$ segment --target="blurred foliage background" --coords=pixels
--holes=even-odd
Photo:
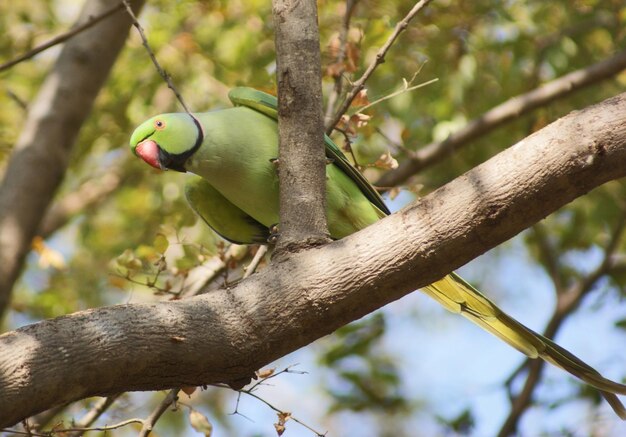
[[[134,29],[81,134],[59,197],[59,202],[88,182],[115,174],[116,188],[73,215],[67,224],[39,241],[14,292],[12,309],[4,321],[3,330],[84,309],[119,303],[178,298],[187,291],[198,266],[225,259],[229,267],[217,275],[216,286],[237,278],[250,257],[244,249],[233,250],[196,220],[180,194],[184,175],[154,171],[130,155],[127,144],[132,128],[153,114],[180,110],[173,94],[155,71]],[[399,161],[432,140],[440,140],[499,103],[567,73],[605,59],[626,47],[626,7],[622,0],[491,1],[439,0],[416,18],[366,85],[370,102],[390,94],[415,75],[414,84],[437,78],[435,83],[381,102],[365,112],[372,117],[352,138],[353,153],[373,182],[385,171],[372,164],[388,150]],[[439,349],[457,348],[445,338],[466,338],[461,329],[482,336],[466,323],[446,322],[448,315],[412,296],[400,304],[382,310],[283,360],[286,367],[299,359],[307,375],[282,375],[263,391],[268,400],[277,399],[295,416],[332,435],[418,435],[495,434],[509,410],[503,381],[523,360],[514,350],[502,349],[508,360],[503,371],[486,367],[476,371],[495,375],[500,384],[475,390],[499,391],[495,400],[469,394],[449,383],[436,394],[410,364]],[[245,85],[273,92],[275,61],[270,1],[178,1],[150,0],[140,18],[157,57],[193,110],[200,111],[230,106],[226,94],[232,86]],[[556,283],[565,288],[588,275],[601,261],[604,248],[625,216],[625,181],[614,181],[589,193],[464,270],[466,276],[536,330],[542,330],[554,304]],[[416,175],[391,204],[396,210],[416,194],[424,195],[561,116],[625,91],[626,73],[613,77],[516,119]],[[336,65],[336,47],[345,9],[345,1],[318,1],[325,89],[329,95],[337,70],[344,70],[347,79],[357,79],[413,3],[359,0],[351,21],[348,56],[343,65]],[[625,347],[626,306],[623,302],[626,269],[616,269],[603,275],[568,326],[572,338],[604,345],[580,356],[619,379],[626,377]],[[626,431],[595,396],[556,371],[520,426],[520,434],[615,435]],[[83,2],[75,0],[33,0],[0,4],[0,58],[4,62],[70,28]],[[0,74],[0,173],[4,168],[30,103],[59,50],[57,46]],[[274,435],[272,410],[256,418],[256,410],[269,410],[262,403],[249,401],[238,408],[239,413],[255,418],[252,423],[234,414],[236,393],[210,388],[184,400],[210,418],[220,435]],[[107,414],[107,422],[146,414],[164,395],[160,393],[126,394]],[[463,346],[452,362],[434,363],[440,370],[457,375],[470,360],[497,365],[498,358],[488,359],[496,340],[480,338],[471,355]],[[154,435],[192,435],[184,406],[176,413],[168,413],[158,424]],[[593,336],[596,328],[575,329],[587,317],[615,337],[605,343]],[[80,417],[92,400],[68,408],[52,422]],[[525,303],[528,288],[539,289],[539,316],[535,306]],[[311,435],[310,431],[288,421],[286,435]],[[620,242],[613,257],[625,256],[625,244]],[[136,431],[128,428],[114,431],[115,435],[133,435]]]

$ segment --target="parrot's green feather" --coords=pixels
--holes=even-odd
[[[187,114],[167,114],[154,117],[138,127],[130,141],[134,152],[140,143],[144,142],[140,155],[147,162],[155,164],[157,144],[159,165],[168,168],[167,162],[174,162],[176,171],[181,168],[197,175],[187,186],[186,193],[192,208],[219,234],[232,241],[243,243],[263,242],[271,226],[278,223],[278,175],[272,160],[278,157],[277,102],[275,97],[250,88],[234,88],[229,95],[237,107],[213,112],[193,114],[200,126]],[[598,389],[621,418],[626,420],[626,410],[614,393],[626,394],[626,386],[607,379],[576,357],[550,340],[524,326],[509,316],[454,272],[424,288],[425,292],[449,310],[463,315],[486,330],[492,333],[531,358],[541,358],[565,370]],[[327,168],[327,187],[326,210],[330,235],[334,238],[341,238],[362,229],[389,214],[389,210],[376,190],[351,164],[331,139],[325,136],[326,155],[334,161]],[[155,129],[155,120],[163,121],[167,127],[161,130]],[[202,136],[204,140],[198,149],[194,150]]]
[[[336,144],[326,134],[324,136],[326,156],[355,182],[364,195],[379,209],[386,214],[390,214],[389,210],[381,196],[366,178],[354,167]],[[235,106],[245,106],[254,109],[267,115],[276,121],[278,118],[278,103],[276,97],[254,89],[245,87],[239,87],[232,89],[229,93],[229,97]]]
[[[238,244],[265,244],[269,236],[269,229],[254,219],[231,203],[205,180],[198,176],[191,176],[185,186],[185,195],[192,208],[205,222],[209,226],[225,239]]]

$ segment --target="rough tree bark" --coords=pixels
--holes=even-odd
[[[322,111],[321,60],[316,0],[297,1],[287,0],[273,0],[273,13],[276,37],[279,131],[279,152],[280,160],[277,166],[279,172],[280,194],[280,237],[278,241],[278,250],[329,241],[325,210],[325,174],[324,129]]]
[[[216,291],[183,301],[115,306],[85,311],[28,326],[0,336],[0,426],[6,426],[52,406],[94,395],[103,395],[132,390],[149,390],[243,380],[257,369],[418,288],[432,282],[516,234],[572,200],[607,181],[626,176],[626,93],[558,120],[401,211],[349,237],[330,244],[284,257],[232,289]]]
[[[94,101],[126,39],[131,22],[127,14],[121,10],[68,41],[32,104],[20,136],[13,150],[0,190],[0,317],[9,304],[13,286],[21,271],[24,260],[44,214],[64,176],[72,149],[81,126],[90,112]],[[87,0],[77,22],[77,26],[110,9],[112,3],[107,0]],[[135,10],[139,10],[145,0],[133,0],[132,5]]]

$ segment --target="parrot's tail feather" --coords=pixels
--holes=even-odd
[[[444,278],[424,288],[424,291],[452,312],[459,313],[531,358],[541,358],[566,371],[592,386],[598,389],[620,418],[626,420],[626,409],[615,394],[626,395],[626,385],[615,382],[605,378],[601,374],[568,351],[547,338],[526,327],[499,309],[496,305],[456,274],[452,273]]]

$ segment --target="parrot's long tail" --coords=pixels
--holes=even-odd
[[[559,367],[592,386],[598,389],[620,418],[626,421],[626,409],[615,394],[626,395],[626,386],[603,377],[600,373],[572,354],[549,339],[529,329],[505,313],[473,287],[456,274],[452,273],[444,278],[422,289],[451,312],[459,313],[533,359],[540,358]]]

